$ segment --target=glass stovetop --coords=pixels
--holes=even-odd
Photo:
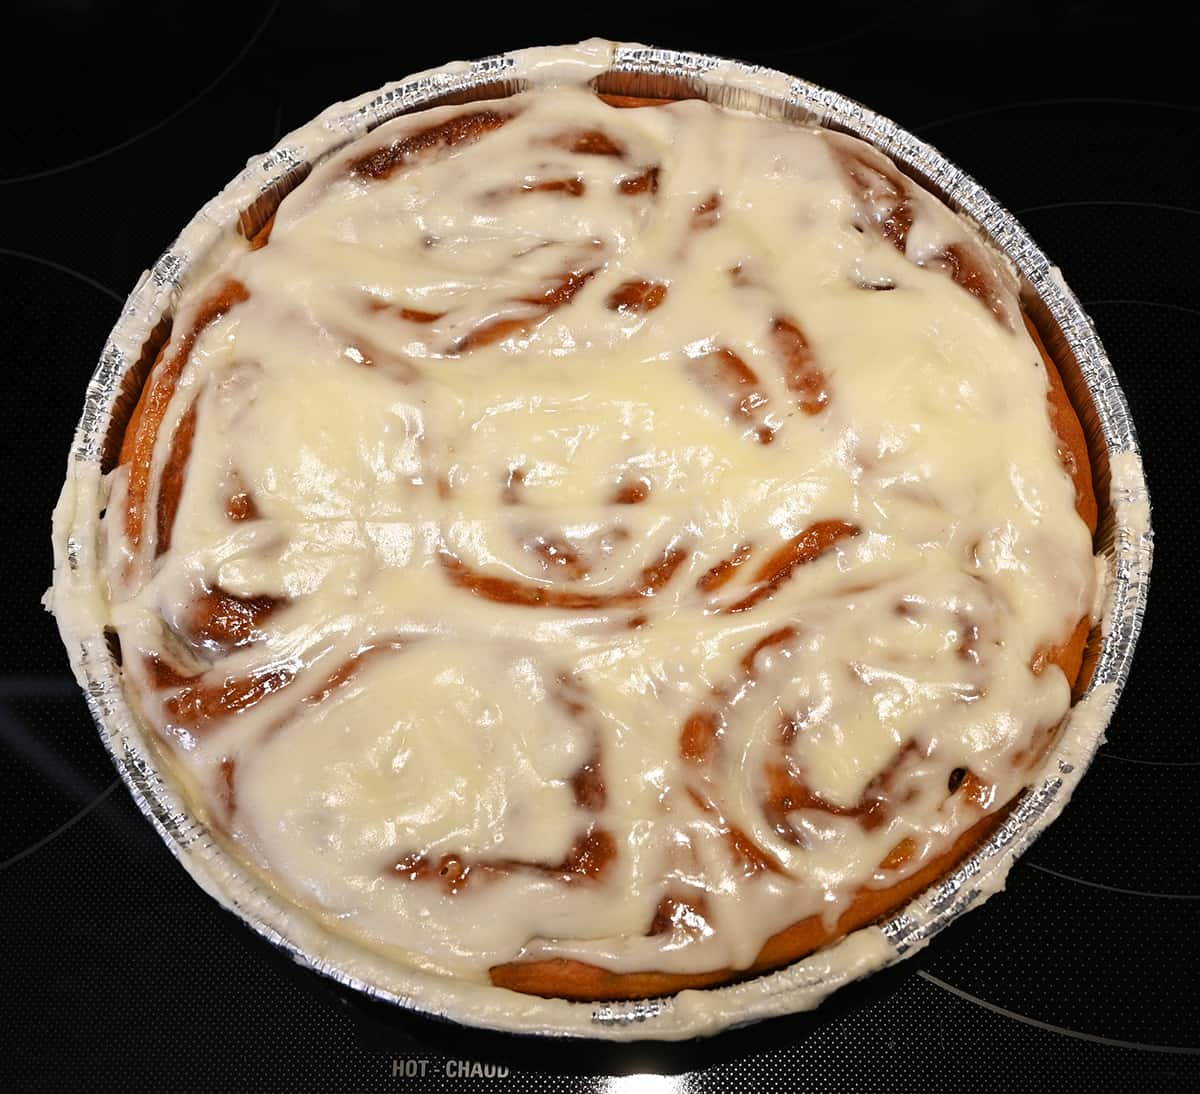
[[[38,62],[5,67],[8,126],[0,168],[0,318],[8,384],[0,409],[9,532],[0,539],[9,623],[0,684],[0,912],[3,918],[0,1089],[617,1091],[1190,1090],[1200,1088],[1200,867],[1196,839],[1200,757],[1190,669],[1196,598],[1184,571],[1196,522],[1191,498],[1200,324],[1192,257],[1200,251],[1200,198],[1195,163],[1200,117],[1187,35],[1142,4],[1118,19],[1099,4],[1010,4],[986,17],[964,4],[913,3],[815,13],[715,15],[614,12],[598,3],[444,18],[432,34],[405,5],[209,3],[194,9],[79,2],[18,4],[7,25],[10,56]],[[682,1046],[556,1045],[474,1033],[415,1019],[353,997],[291,964],[207,898],[184,874],[117,781],[39,598],[50,580],[49,521],[86,382],[125,295],[196,209],[247,161],[328,104],[446,60],[596,35],[713,52],[781,68],[859,98],[934,143],[1010,207],[1059,266],[1094,318],[1138,422],[1155,505],[1157,548],[1151,602],[1131,679],[1103,747],[1067,811],[1014,869],[1007,891],[948,931],[920,956],[833,997],[817,1012]]]

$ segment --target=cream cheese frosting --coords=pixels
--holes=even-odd
[[[184,295],[163,360],[181,362],[143,487],[121,465],[107,510],[111,620],[138,705],[196,803],[233,848],[285,894],[365,944],[467,979],[518,958],[569,957],[617,971],[747,968],[773,933],[812,914],[833,924],[857,890],[890,884],[945,851],[981,814],[1010,800],[1028,775],[1017,763],[1068,710],[1068,682],[1038,654],[1064,640],[1094,603],[1095,566],[1046,410],[1047,379],[1005,270],[958,218],[854,139],[691,102],[618,111],[585,89],[565,87],[397,119],[326,159],[280,207],[266,246],[236,245]],[[160,502],[186,448],[181,491],[167,520]]]

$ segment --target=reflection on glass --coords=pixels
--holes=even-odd
[[[645,1073],[611,1077],[605,1080],[605,1084],[601,1089],[600,1094],[687,1094],[692,1088],[690,1077],[686,1075],[676,1076]]]

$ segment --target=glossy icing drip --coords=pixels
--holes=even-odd
[[[148,409],[161,424],[115,475],[108,519],[111,614],[140,707],[213,823],[281,889],[359,939],[465,977],[521,957],[569,956],[618,970],[747,968],[771,934],[811,914],[833,923],[855,892],[911,874],[1024,784],[1013,761],[1068,710],[1069,686],[1038,654],[1065,639],[1094,602],[1092,550],[1047,417],[1046,378],[1005,271],[961,221],[857,140],[689,103],[618,111],[577,87],[398,119],[330,157],[282,204],[267,237],[239,248],[184,296]]]

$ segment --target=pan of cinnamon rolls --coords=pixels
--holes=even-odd
[[[342,982],[417,1011],[487,1028],[572,1036],[685,1038],[812,1006],[839,986],[904,956],[1000,887],[1012,861],[1062,808],[1099,742],[1127,672],[1146,594],[1152,545],[1145,483],[1125,400],[1088,320],[1058,273],[1003,208],[935,151],[863,107],[799,79],[710,57],[595,41],[446,66],[332,108],[252,164],[203,210],[133,292],[92,379],[55,522],[56,573],[48,599],[102,734],[139,805],[198,883],[260,933]]]

